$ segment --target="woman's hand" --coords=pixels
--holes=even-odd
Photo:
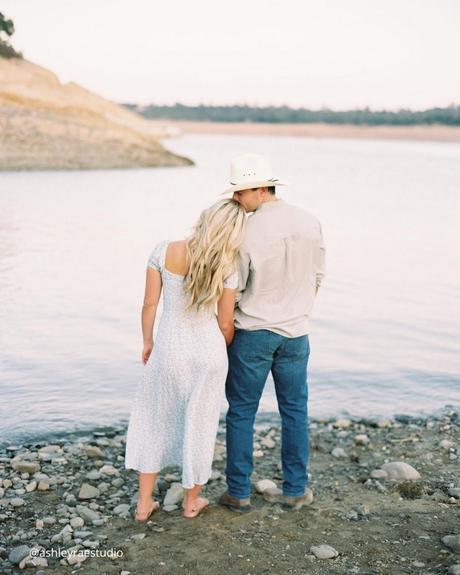
[[[151,354],[153,347],[153,340],[148,342],[144,342],[144,344],[142,354],[142,361],[144,365],[146,364]]]

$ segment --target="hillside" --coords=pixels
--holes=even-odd
[[[16,59],[7,59],[0,57],[0,170],[35,169],[80,169],[191,165],[191,161],[173,154],[164,148],[158,140],[166,134],[159,127],[125,108],[98,96],[73,83],[64,84],[50,71],[26,60]]]

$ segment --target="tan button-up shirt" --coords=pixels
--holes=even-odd
[[[309,329],[308,321],[313,306],[316,290],[325,274],[325,250],[320,223],[315,217],[302,209],[278,199],[274,201],[264,202],[248,219],[243,243],[238,260],[239,282],[235,315],[235,325],[237,329],[254,330],[266,329],[290,338],[308,334]]]

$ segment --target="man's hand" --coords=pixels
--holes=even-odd
[[[142,354],[142,361],[144,365],[146,364],[151,354],[153,347],[153,339],[152,341],[144,342],[144,344]]]

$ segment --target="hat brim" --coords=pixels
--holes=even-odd
[[[287,182],[282,182],[278,180],[267,180],[265,181],[261,181],[249,182],[238,184],[234,184],[219,195],[232,194],[235,192],[251,189],[265,187],[279,186],[286,185],[290,184]]]

